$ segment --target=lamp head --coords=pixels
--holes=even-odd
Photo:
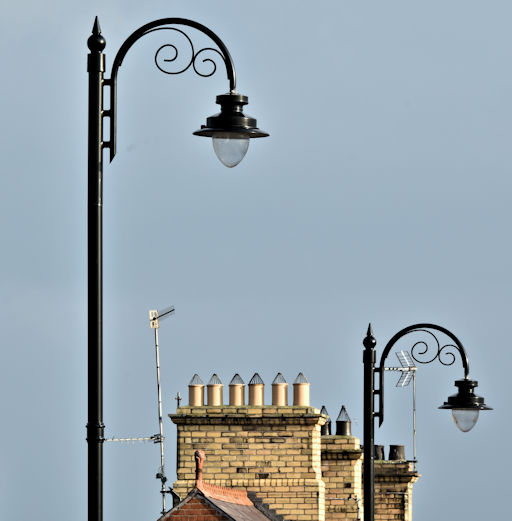
[[[249,139],[268,136],[269,134],[257,128],[257,120],[243,113],[243,106],[248,104],[248,97],[237,93],[228,93],[217,96],[216,101],[221,107],[221,112],[207,118],[206,125],[202,125],[200,130],[195,131],[193,135],[212,137],[213,145],[216,155],[223,164],[228,167],[234,167],[242,160],[246,153],[249,145]]]
[[[467,432],[473,428],[478,419],[480,410],[493,410],[484,404],[484,398],[474,394],[474,388],[478,386],[478,382],[474,380],[464,379],[455,381],[455,385],[458,389],[458,393],[449,397],[447,401],[438,408],[443,409],[451,409],[453,418],[458,428],[463,432]]]

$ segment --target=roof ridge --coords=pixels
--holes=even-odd
[[[206,497],[240,505],[253,506],[253,504],[247,495],[247,491],[243,489],[238,489],[202,482],[195,487],[202,492]]]

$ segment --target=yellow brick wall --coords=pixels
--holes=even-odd
[[[178,449],[177,480],[174,485],[175,491],[182,497],[194,487],[195,473],[194,451],[198,449],[205,450],[206,457],[203,472],[203,479],[213,484],[231,487],[242,487],[255,494],[285,518],[300,521],[324,521],[324,499],[325,487],[321,475],[321,450],[320,427],[326,420],[314,407],[290,406],[282,407],[264,406],[260,407],[248,406],[243,407],[227,406],[217,407],[205,406],[201,407],[182,407],[170,418],[177,425]]]
[[[322,436],[321,443],[322,474],[325,484],[325,521],[333,521],[358,520],[362,507],[362,467],[363,455],[360,446],[359,439],[353,436],[333,436]]]
[[[170,417],[177,426],[177,480],[172,487],[182,498],[195,486],[195,466],[194,451],[204,449],[206,457],[203,469],[203,479],[211,484],[244,489],[253,493],[287,519],[293,521],[364,521],[362,482],[362,468],[363,456],[359,439],[353,436],[320,436],[320,428],[326,420],[316,408],[297,406],[275,407],[202,406],[198,407],[181,407]],[[375,466],[375,521],[412,521],[412,487],[419,477],[410,462],[376,461]]]
[[[375,521],[412,521],[412,488],[414,483],[418,480],[420,476],[413,468],[413,463],[406,461],[375,461]]]

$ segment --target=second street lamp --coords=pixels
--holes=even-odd
[[[103,445],[104,439],[102,373],[103,360],[102,345],[103,330],[102,229],[103,182],[103,150],[109,149],[111,162],[116,153],[117,83],[119,69],[128,51],[142,36],[161,30],[169,31],[182,36],[189,45],[190,59],[178,70],[168,71],[168,63],[176,63],[179,54],[178,47],[173,44],[162,45],[155,53],[155,65],[164,73],[174,75],[190,70],[204,77],[212,76],[217,68],[215,61],[202,53],[210,52],[218,55],[224,64],[229,82],[229,92],[216,97],[221,107],[220,113],[208,118],[205,125],[193,134],[213,138],[215,153],[226,166],[233,167],[243,159],[250,139],[269,135],[257,128],[256,120],[244,114],[242,109],[248,102],[248,98],[236,92],[236,80],[234,64],[227,48],[218,36],[205,26],[190,20],[179,18],[164,18],[145,24],[130,35],[122,45],[114,58],[110,78],[105,78],[105,56],[102,52],[107,44],[101,32],[97,17],[88,41],[89,54],[88,59],[89,89],[88,116],[88,324],[88,416],[87,431],[88,453],[88,521],[102,521],[103,471]],[[191,39],[180,27],[187,27],[196,30],[210,38],[217,47],[206,47],[196,50]],[[110,103],[108,109],[104,107],[104,87],[109,88]],[[104,140],[104,129],[105,119],[109,120],[109,139]],[[200,65],[210,67],[206,72],[199,70]]]
[[[458,428],[464,432],[469,431],[476,423],[480,410],[490,410],[491,408],[485,405],[483,398],[474,394],[474,388],[478,385],[477,381],[469,380],[469,364],[467,354],[460,340],[448,330],[438,325],[427,323],[422,323],[409,326],[401,330],[392,337],[384,348],[377,368],[375,347],[377,343],[370,324],[363,344],[365,348],[363,352],[364,376],[364,425],[363,446],[364,456],[363,463],[364,511],[365,521],[374,521],[375,492],[374,451],[374,419],[379,417],[379,427],[384,421],[384,387],[385,361],[394,345],[404,336],[413,333],[422,333],[427,335],[427,340],[416,341],[411,348],[411,356],[418,363],[427,364],[437,360],[443,365],[448,366],[452,365],[456,359],[454,352],[459,354],[464,370],[464,379],[454,381],[459,393],[450,397],[439,408],[452,410],[453,417]],[[443,345],[434,332],[439,332],[448,337],[452,342]],[[379,386],[375,388],[375,376],[377,372],[379,376]],[[378,396],[378,411],[375,412],[375,396]],[[428,340],[433,342],[434,350],[430,350]]]

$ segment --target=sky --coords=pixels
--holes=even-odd
[[[256,371],[266,383],[269,402],[271,382],[279,370],[290,384],[302,370],[311,383],[311,404],[336,416],[343,404],[351,417],[353,434],[362,438],[362,340],[371,321],[379,352],[398,330],[421,321],[448,327],[465,345],[477,391],[494,410],[481,414],[477,426],[466,435],[457,430],[448,412],[437,409],[455,389],[452,382],[464,375],[459,359],[451,368],[434,363],[417,368],[417,459],[421,478],[413,489],[414,521],[501,518],[508,509],[510,406],[502,391],[512,359],[509,345],[511,240],[512,39],[510,31],[512,4],[504,0],[403,1],[206,1],[21,1],[4,5],[0,28],[3,80],[0,84],[2,173],[0,177],[1,259],[1,413],[0,518],[18,521],[35,514],[42,520],[86,519],[87,404],[86,311],[87,41],[97,14],[106,40],[107,72],[121,43],[142,24],[163,17],[187,17],[210,27],[226,44],[236,65],[239,92],[250,97],[247,111],[271,137],[252,141],[244,161],[231,170],[219,163],[208,140],[191,135],[216,109],[215,96],[229,90],[222,67],[209,79],[188,72],[174,77],[161,74],[152,58],[169,35],[149,34],[129,51],[118,77],[118,155],[104,167],[104,419],[107,437],[146,437],[158,432],[154,348],[147,310],[175,305],[175,316],[161,324],[160,339],[168,479],[175,479],[175,427],[166,416],[175,411],[177,391],[186,396],[188,382],[195,372],[206,382],[215,371],[226,385],[237,371],[247,383]],[[104,520],[135,521],[157,519],[160,507],[157,444],[105,444]],[[407,458],[412,458],[412,388],[395,389],[395,374],[386,375],[386,418],[376,435],[376,444],[405,444]],[[197,46],[211,44],[196,33]]]

